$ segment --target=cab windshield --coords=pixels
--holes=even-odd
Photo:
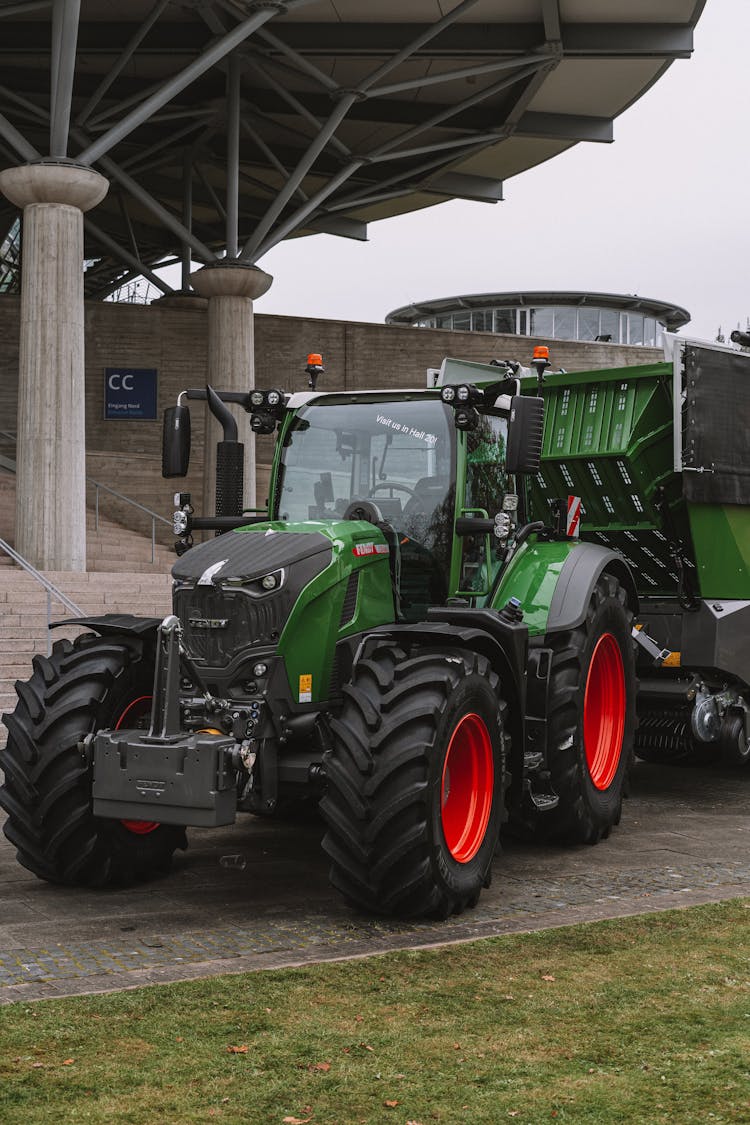
[[[370,500],[399,535],[401,547],[401,598],[414,607],[443,601],[447,595],[455,495],[455,431],[449,409],[438,399],[348,401],[336,403],[332,396],[301,408],[286,436],[281,461],[277,503],[278,518],[287,521],[341,519],[354,500]],[[408,591],[411,572],[421,572],[418,590]]]

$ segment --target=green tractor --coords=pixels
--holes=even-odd
[[[225,431],[217,452],[217,515],[196,517],[188,493],[177,494],[173,613],[162,621],[115,615],[84,619],[91,632],[38,658],[11,716],[0,802],[8,814],[5,830],[24,866],[48,881],[93,886],[144,879],[169,867],[175,849],[186,846],[185,827],[230,825],[239,812],[293,815],[301,801],[319,801],[333,885],[361,910],[397,915],[444,917],[475,905],[488,879],[503,825],[551,839],[595,844],[618,823],[636,739],[636,655],[641,683],[638,754],[679,760],[699,744],[741,763],[749,757],[748,500],[737,483],[750,461],[736,431],[737,406],[717,415],[726,384],[750,406],[749,361],[738,353],[677,346],[673,364],[580,374],[548,373],[544,353],[527,370],[513,362],[485,366],[446,360],[424,390],[320,393],[320,360],[311,356],[309,392],[187,390],[165,415],[164,476],[185,476],[190,451],[189,400],[206,401]],[[267,512],[241,512],[243,453],[230,405],[247,410],[255,433],[277,433]],[[700,417],[706,402],[713,403],[714,430]],[[716,434],[729,472],[718,468]],[[194,531],[218,533],[193,546]],[[706,375],[703,405],[694,388]]]

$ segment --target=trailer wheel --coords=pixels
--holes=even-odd
[[[726,721],[722,731],[720,743],[722,759],[725,764],[734,767],[745,767],[750,765],[750,742],[745,734],[744,715],[734,715]]]
[[[40,878],[55,883],[90,886],[132,883],[168,871],[175,848],[186,847],[184,828],[143,821],[119,821],[94,817],[91,808],[91,770],[78,749],[79,742],[92,731],[135,722],[152,690],[153,660],[141,640],[123,636],[104,640],[88,634],[73,642],[56,642],[50,657],[35,656],[31,680],[16,684],[19,700],[14,712],[3,717],[10,735],[0,760],[6,779],[0,790],[0,805],[9,814],[3,830],[16,849],[19,862]]]
[[[506,708],[499,697],[499,681],[485,658],[460,651],[450,657],[427,651],[410,658],[396,646],[382,645],[357,665],[353,681],[345,687],[342,712],[330,723],[333,745],[324,758],[328,786],[320,807],[328,829],[322,846],[331,860],[330,880],[350,902],[368,911],[394,915],[446,917],[476,904],[483,886],[488,886],[503,813],[505,785],[505,740],[503,722]]]
[[[548,763],[552,788],[559,798],[559,806],[540,821],[550,836],[572,843],[596,843],[620,821],[622,801],[633,756],[636,688],[634,655],[631,637],[631,616],[625,591],[614,576],[605,572],[596,584],[582,625],[568,633],[551,635],[547,642],[553,650],[548,717],[550,736]]]

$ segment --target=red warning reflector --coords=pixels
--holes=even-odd
[[[577,496],[569,495],[567,498],[567,514],[566,533],[568,537],[573,537],[578,538],[580,534],[581,498]]]

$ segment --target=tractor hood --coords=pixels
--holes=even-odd
[[[260,652],[265,662],[272,653],[283,660],[289,687],[287,692],[294,700],[311,694],[298,686],[312,678],[311,702],[326,695],[332,677],[334,654],[337,642],[352,633],[394,621],[388,547],[381,531],[368,522],[332,520],[287,524],[273,520],[223,534],[186,552],[172,567],[174,612],[182,623],[185,648],[213,690],[230,696],[233,685],[246,679]]]
[[[186,649],[197,663],[207,669],[225,669],[233,666],[243,653],[258,646],[275,649],[302,591],[332,563],[333,551],[331,539],[317,531],[287,531],[263,523],[248,531],[231,531],[191,549],[172,567],[174,612],[182,622]]]
[[[203,544],[194,547],[178,560],[172,569],[172,577],[178,581],[184,580],[216,585],[230,581],[259,579],[267,574],[321,554],[327,554],[327,560],[320,559],[316,572],[324,568],[330,560],[332,548],[331,539],[315,530],[288,531],[284,525],[269,524],[258,525],[250,531],[230,531]]]

